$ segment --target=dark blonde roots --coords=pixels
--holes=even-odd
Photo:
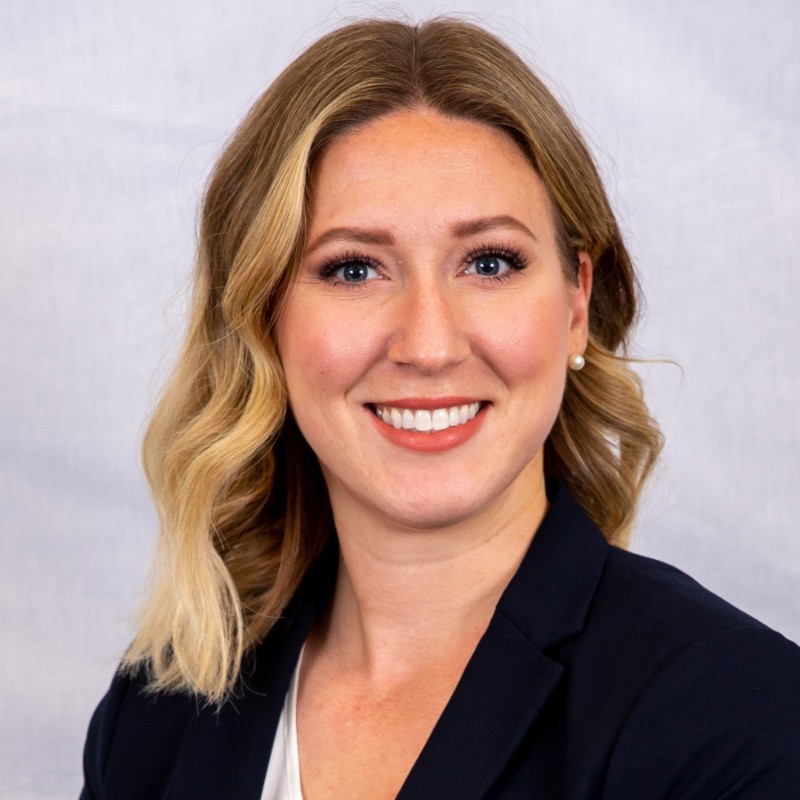
[[[398,109],[418,106],[503,129],[519,145],[541,177],[553,205],[566,272],[574,279],[579,249],[589,252],[595,267],[586,368],[569,373],[562,408],[545,450],[545,471],[562,479],[612,543],[626,543],[642,486],[660,450],[661,437],[643,401],[640,383],[624,358],[628,333],[636,315],[637,288],[633,268],[590,153],[567,115],[543,84],[509,48],[483,29],[460,21],[439,19],[416,26],[394,21],[367,21],[351,24],[322,38],[288,67],[252,108],[222,155],[211,178],[202,213],[193,309],[184,349],[147,432],[144,448],[145,468],[161,521],[160,551],[150,599],[125,661],[126,669],[149,668],[153,688],[191,691],[213,702],[223,701],[238,677],[245,652],[268,633],[332,531],[330,507],[318,464],[287,413],[286,389],[272,333],[304,241],[308,176],[321,151],[343,131]]]

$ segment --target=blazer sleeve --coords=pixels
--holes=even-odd
[[[669,800],[778,800],[797,796],[800,779],[800,648],[769,629],[745,626],[712,633],[679,653],[648,682],[631,709],[622,728],[610,762],[605,783],[604,799],[636,797]]]

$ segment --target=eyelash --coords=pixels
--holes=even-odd
[[[331,282],[335,285],[344,285],[348,288],[355,288],[359,286],[360,282],[351,282],[333,278],[335,272],[340,269],[350,264],[357,263],[362,263],[376,271],[380,271],[380,264],[371,258],[355,251],[348,251],[343,254],[326,261],[322,264],[319,270],[319,276],[321,280]]]
[[[514,272],[520,272],[528,266],[528,260],[519,250],[502,245],[496,245],[486,244],[469,252],[462,261],[462,268],[466,269],[477,259],[488,256],[496,256],[508,262],[510,268],[507,272],[494,276],[482,276],[476,275],[482,282],[495,283],[502,280],[508,280]],[[333,278],[334,274],[340,269],[350,264],[361,263],[374,270],[380,271],[380,263],[362,253],[355,251],[349,251],[324,262],[319,269],[319,276],[321,280],[330,282],[335,286],[343,285],[350,289],[355,289],[366,282],[352,282]]]
[[[472,251],[467,255],[462,263],[462,268],[467,268],[476,260],[486,256],[496,256],[508,262],[510,269],[506,272],[496,276],[478,276],[482,281],[493,282],[510,279],[513,273],[523,271],[528,265],[528,260],[519,250],[501,245],[496,246],[489,244],[480,247]]]

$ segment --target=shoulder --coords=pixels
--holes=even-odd
[[[587,617],[582,647],[589,647],[598,656],[598,663],[614,664],[630,683],[644,689],[672,678],[680,680],[683,672],[698,685],[712,685],[718,690],[724,684],[739,688],[742,702],[746,694],[752,694],[754,701],[765,702],[770,696],[777,702],[782,687],[798,692],[792,698],[796,707],[800,705],[800,647],[706,589],[688,575],[667,564],[611,547]]]
[[[664,796],[688,798],[727,797],[769,798],[790,797],[800,781],[800,651],[791,642],[765,627],[739,626],[708,632],[661,664],[649,677],[632,701],[623,721],[609,767],[607,784],[609,797],[626,796],[627,788],[651,786],[654,793],[657,787]]]
[[[93,714],[88,731],[84,751],[84,767],[85,785],[81,798],[87,800],[106,797],[108,784],[116,785],[121,780],[123,786],[126,781],[152,797],[160,796],[159,787],[166,784],[175,762],[187,724],[198,712],[198,701],[188,694],[168,693],[154,693],[148,689],[146,670],[132,676],[116,673],[110,687]],[[141,759],[131,757],[145,750],[148,760],[146,773],[141,771]]]
[[[219,707],[192,693],[151,691],[146,668],[130,676],[119,672],[92,717],[84,751],[85,784],[81,800],[138,798],[181,797],[235,797],[260,788],[286,692],[307,633],[335,578],[338,553],[331,544],[310,571],[289,608],[264,639],[249,651],[235,688]]]
[[[148,685],[148,673],[143,669],[133,675],[117,674],[95,712],[88,731],[84,755],[85,784],[81,800],[163,798],[237,797],[255,793],[261,787],[283,702],[307,629],[295,621],[279,627],[251,651],[235,688],[219,706],[191,693],[152,691]]]
[[[584,684],[612,697],[608,710],[614,720],[614,743],[609,761],[606,787],[608,797],[637,796],[702,798],[722,796],[762,798],[783,796],[800,781],[800,647],[710,592],[682,572],[660,562],[611,548],[596,592],[577,657],[592,657],[594,676]]]
[[[708,590],[679,569],[660,561],[610,547],[593,602],[595,621],[602,621],[607,614],[607,623],[626,627],[631,626],[677,645],[680,640],[687,643],[706,634],[730,628],[765,629],[764,625]]]

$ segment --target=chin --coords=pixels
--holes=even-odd
[[[391,501],[376,505],[383,518],[399,527],[418,530],[446,529],[480,517],[482,513],[497,504],[504,492],[502,489],[480,497],[476,496],[474,487],[466,487],[464,491],[449,489],[445,491],[441,485],[434,484],[429,487],[430,491],[421,491],[414,494],[396,492]]]

